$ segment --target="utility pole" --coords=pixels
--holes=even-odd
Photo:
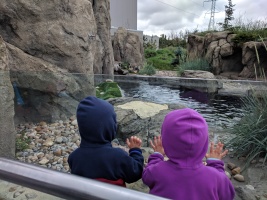
[[[207,2],[211,2],[212,3],[211,6],[211,10],[209,14],[210,14],[210,19],[208,27],[209,32],[210,30],[214,30],[214,24],[215,24],[214,20],[216,5],[216,0],[210,0],[208,1],[204,1],[203,3]]]

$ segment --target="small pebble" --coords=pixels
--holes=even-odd
[[[244,176],[240,175],[241,174],[236,174],[236,176],[235,174],[233,178],[238,181],[240,182],[244,182],[245,180]]]

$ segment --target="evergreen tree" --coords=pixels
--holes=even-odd
[[[232,27],[231,23],[229,22],[234,19],[233,15],[234,9],[232,8],[236,5],[234,4],[232,4],[232,0],[228,0],[228,5],[225,5],[225,16],[224,23],[219,23],[217,24],[221,25],[224,30]]]

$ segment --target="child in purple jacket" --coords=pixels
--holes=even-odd
[[[163,122],[161,132],[161,137],[155,137],[151,145],[155,152],[149,156],[148,164],[143,171],[142,181],[150,188],[150,193],[156,195],[167,198],[177,200],[230,200],[234,199],[235,191],[229,179],[225,174],[224,169],[224,164],[221,160],[227,153],[227,151],[222,152],[223,144],[219,142],[215,148],[213,143],[211,142],[210,153],[206,154],[208,147],[208,126],[204,118],[197,112],[188,108],[178,110],[174,110],[167,114]],[[201,160],[206,156],[207,160],[207,165],[205,166]],[[165,153],[169,160],[164,161],[164,157]]]

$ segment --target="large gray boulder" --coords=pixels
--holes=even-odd
[[[184,70],[181,76],[183,77],[190,78],[194,78],[209,79],[215,79],[215,77],[211,72],[199,70]]]
[[[204,55],[204,45],[205,41],[204,37],[192,34],[188,35],[188,40],[187,47],[188,53],[188,57],[190,57],[190,59],[198,58],[199,57],[203,57]]]
[[[3,0],[0,4],[0,32],[7,47],[9,65],[12,82],[17,88],[21,97],[25,104],[22,106],[16,104],[16,119],[23,119],[27,121],[36,121],[40,120],[53,121],[59,119],[63,119],[75,114],[76,107],[79,101],[86,96],[95,94],[94,83],[94,73],[113,75],[114,58],[110,35],[109,0],[88,1],[88,0],[59,1],[53,0],[46,1],[24,0]]]
[[[266,47],[267,45],[267,41],[263,42],[256,42],[252,41],[254,42],[247,42],[243,44],[242,53],[242,63],[244,64],[244,68],[240,74],[240,76],[250,78],[255,78],[257,75],[257,78],[264,78],[263,72],[264,72],[266,76],[267,72],[267,51]]]
[[[128,63],[133,68],[139,68],[143,66],[144,60],[144,52],[143,45],[138,35],[138,34],[128,31],[125,28],[119,27],[114,36],[113,41],[114,57],[115,61]]]
[[[60,119],[65,119],[75,114],[77,105],[80,100],[89,94],[94,94],[94,81],[93,76],[82,74],[73,74],[64,69],[59,68],[55,65],[48,62],[25,53],[18,48],[6,42],[9,61],[9,65],[12,69],[10,75],[12,83],[16,85],[17,93],[15,101],[15,109],[16,113],[15,118],[16,123],[29,121],[31,122],[46,121],[51,122]],[[20,98],[23,100],[23,104],[18,102],[16,98]]]
[[[2,0],[0,6],[0,33],[6,42],[12,44],[26,53],[55,65],[62,69],[66,69],[70,72],[93,73],[94,50],[89,35],[97,35],[97,28],[92,7],[91,2],[87,0],[79,0],[69,1],[65,0],[61,1],[53,0],[45,1],[23,0],[16,0],[12,1],[6,0]]]
[[[2,38],[0,36],[0,125],[1,129],[0,134],[0,157],[7,157],[11,158],[15,156],[15,136],[14,117],[14,104],[13,97],[14,99],[14,94],[10,79],[8,59],[7,53],[6,46]]]

